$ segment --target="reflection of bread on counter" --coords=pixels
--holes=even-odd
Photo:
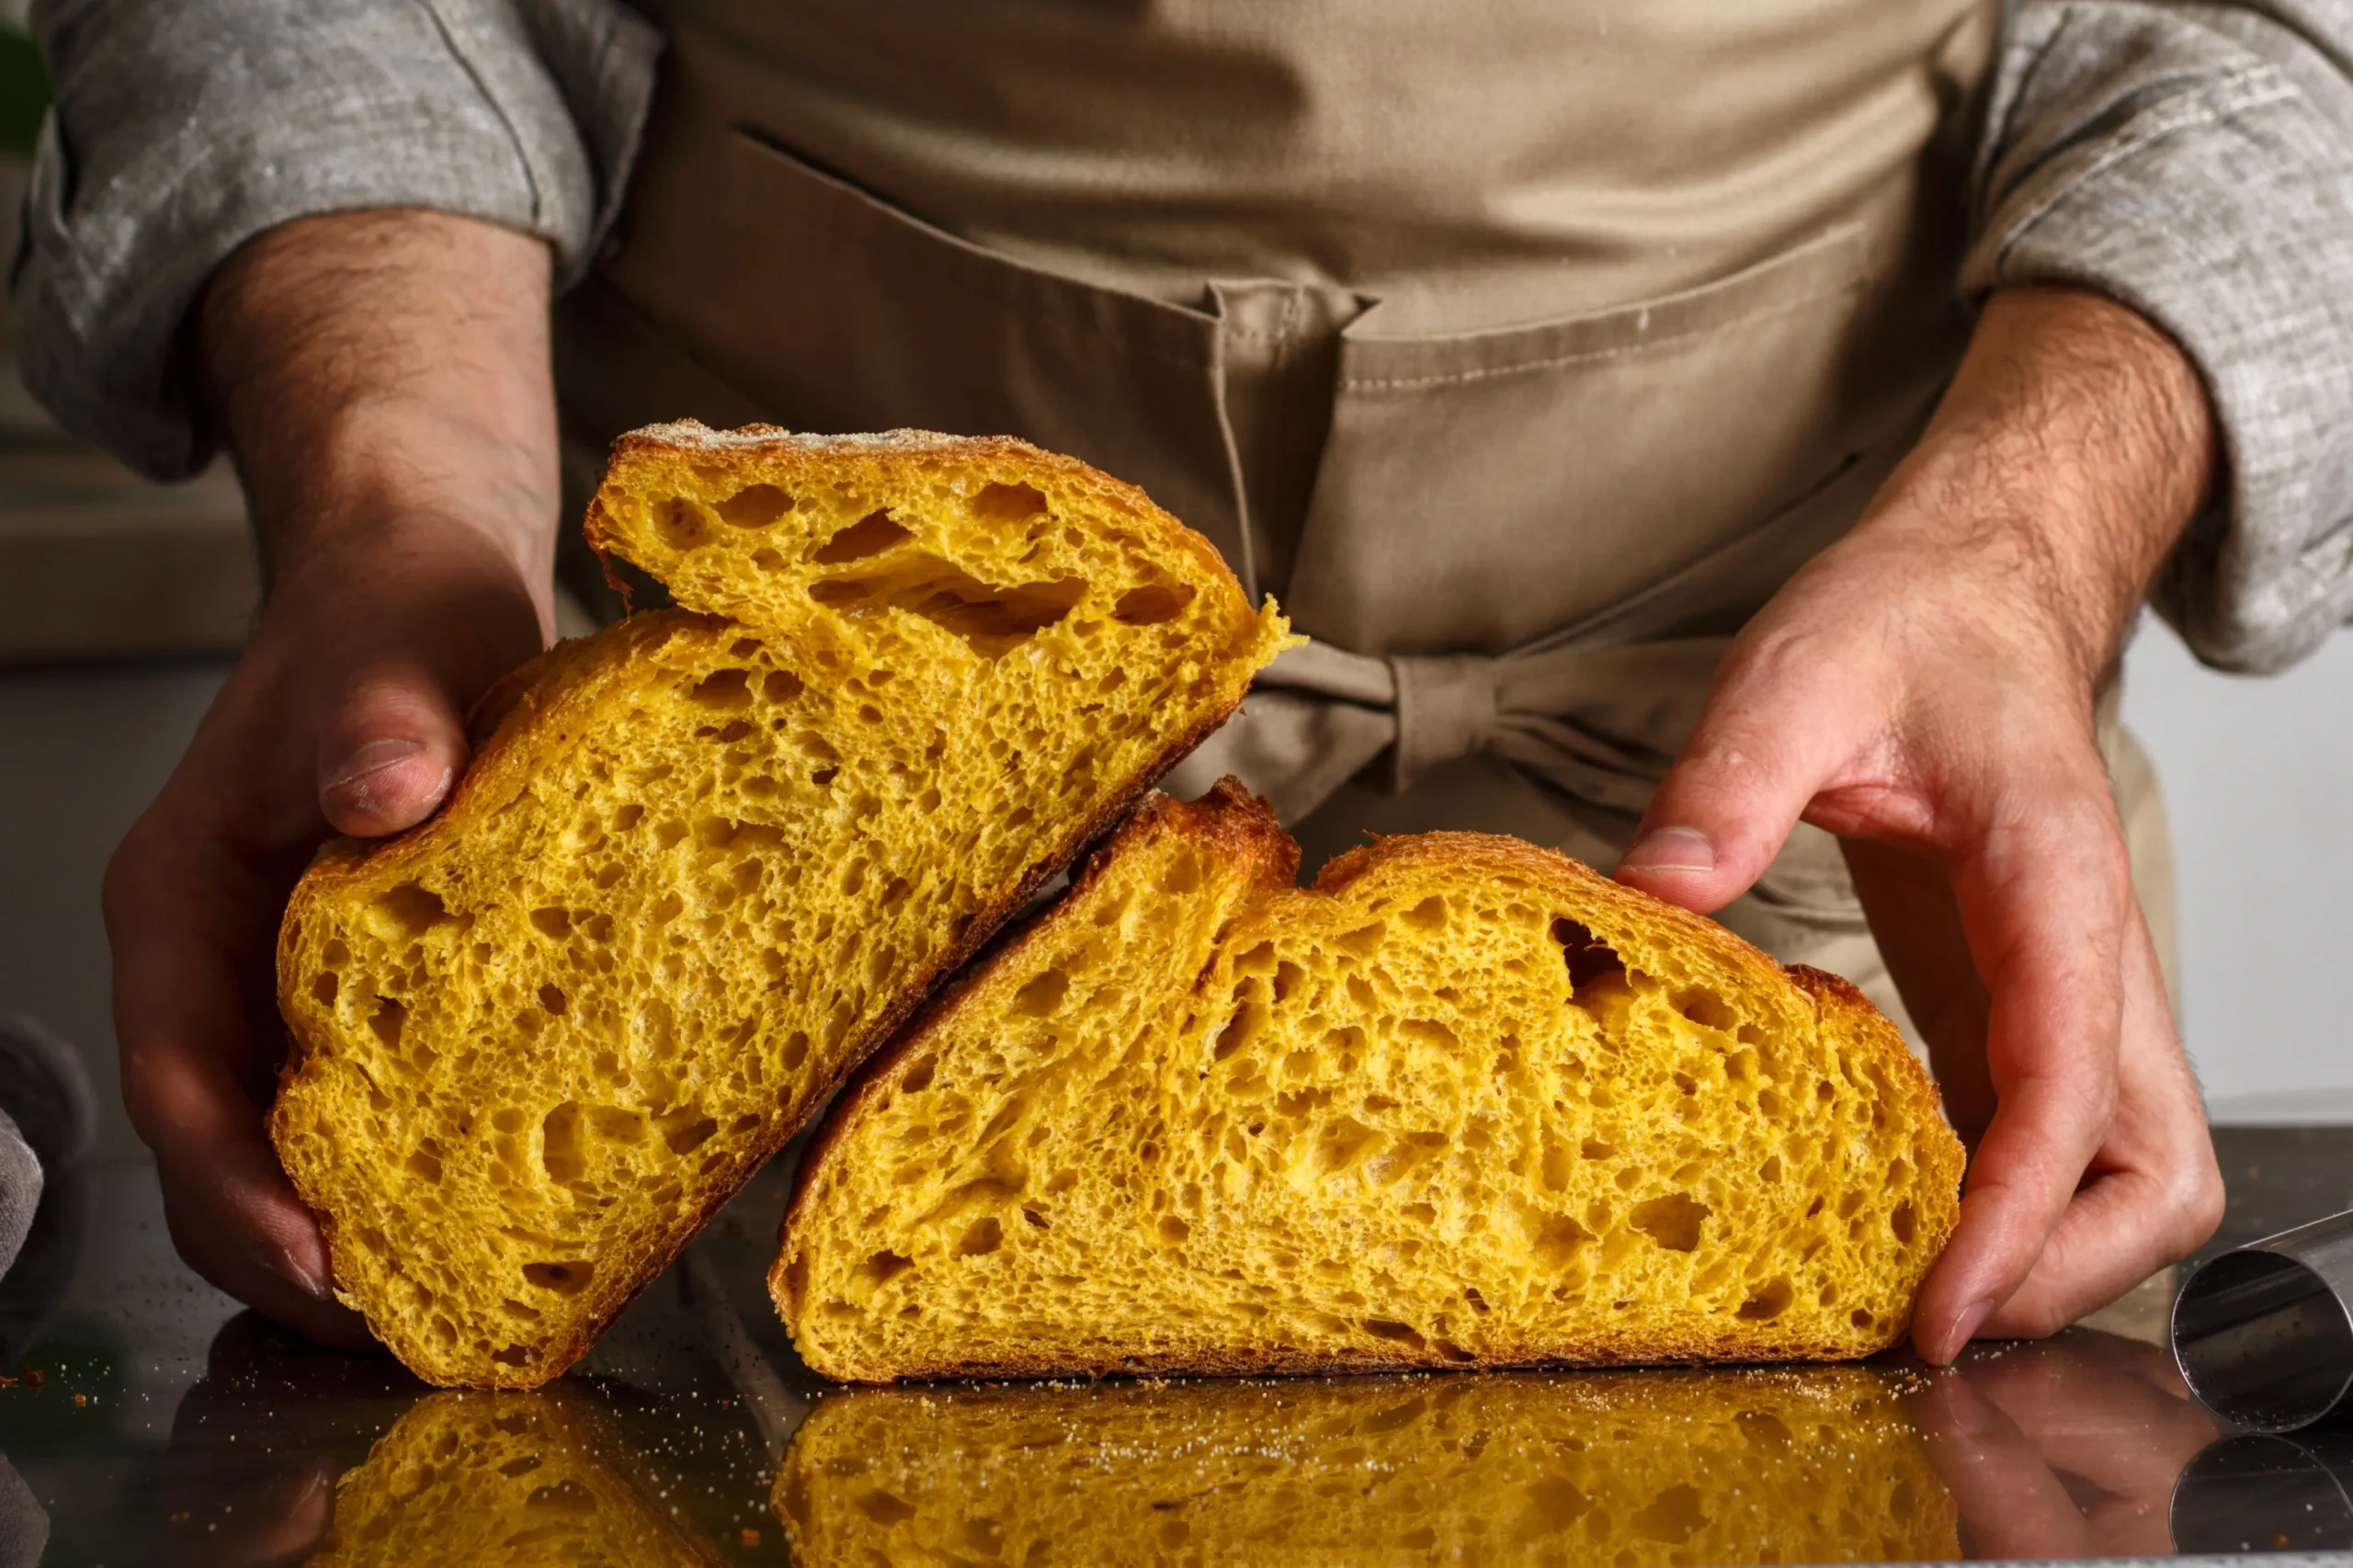
[[[722,1558],[676,1524],[669,1507],[644,1493],[604,1456],[611,1439],[598,1413],[585,1399],[562,1390],[535,1393],[445,1393],[429,1396],[409,1410],[357,1468],[338,1482],[332,1530],[312,1562],[315,1568],[426,1568],[465,1563],[471,1568],[655,1568],[717,1563]]]
[[[1958,1554],[1955,1508],[1884,1378],[1863,1369],[1734,1372],[1462,1375],[1403,1379],[858,1391],[824,1397],[796,1435],[779,1479],[775,1506],[803,1568],[885,1562],[1309,1563],[1571,1562],[1627,1564],[1940,1559]]]
[[[1283,637],[1275,610],[1253,611],[1213,549],[1124,483],[1017,442],[924,436],[821,438],[682,425],[624,437],[589,517],[589,537],[662,577],[682,605],[556,648],[485,702],[497,726],[438,818],[392,842],[330,845],[296,889],[280,939],[280,1000],[295,1042],[272,1127],[289,1175],[325,1222],[344,1296],[416,1373],[438,1382],[533,1387],[561,1371],[917,998],[1232,708]]]
[[[1261,806],[1228,785],[1197,806],[1155,799],[1084,872],[1073,894],[906,1036],[837,1103],[807,1163],[771,1286],[810,1366],[836,1378],[1165,1370],[1240,1371],[1381,1366],[1852,1358],[1892,1344],[1955,1220],[1961,1148],[1938,1115],[1936,1092],[1893,1028],[1843,981],[1778,965],[1721,928],[1517,840],[1460,834],[1391,838],[1336,859],[1311,892],[1290,885],[1297,850]]]

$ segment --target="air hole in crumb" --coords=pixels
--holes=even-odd
[[[1172,1246],[1183,1244],[1189,1237],[1189,1224],[1179,1217],[1169,1215],[1162,1218],[1158,1222],[1158,1231],[1164,1241]]]
[[[1769,1321],[1778,1317],[1790,1305],[1794,1298],[1793,1287],[1786,1277],[1777,1277],[1751,1295],[1737,1311],[1736,1317],[1748,1321]]]
[[[718,711],[734,711],[747,708],[752,700],[749,687],[751,671],[740,668],[729,668],[714,672],[695,685],[688,692],[689,700],[701,707]]]
[[[1852,1325],[1860,1328],[1871,1327],[1875,1320],[1869,1311],[1859,1308],[1850,1313],[1849,1321]]]
[[[581,1136],[581,1108],[576,1102],[566,1100],[549,1110],[542,1123],[541,1164],[551,1180],[567,1184],[585,1176],[586,1162]]]
[[[654,527],[658,537],[670,547],[682,551],[693,549],[708,540],[714,534],[710,517],[699,506],[684,498],[673,497],[657,504],[654,511]]]
[[[528,1282],[534,1286],[568,1296],[577,1294],[588,1286],[593,1273],[593,1264],[584,1259],[525,1264],[522,1271]]]
[[[921,1092],[929,1087],[933,1080],[937,1065],[937,1055],[926,1055],[912,1064],[901,1081],[901,1092],[909,1094]]]
[[[911,531],[894,521],[887,509],[877,509],[851,526],[833,535],[811,558],[818,564],[835,564],[879,555],[912,537]]]
[[[551,938],[561,940],[568,938],[572,933],[572,923],[569,911],[559,907],[543,907],[530,912],[529,918],[533,926]]]
[[[781,703],[789,701],[799,695],[804,688],[804,684],[799,676],[789,671],[773,669],[762,678],[761,694],[769,703]]]
[[[454,919],[439,895],[412,881],[391,888],[371,902],[369,924],[386,939],[404,943],[416,939],[428,930]]]
[[[1563,915],[1552,922],[1551,934],[1553,941],[1562,947],[1573,990],[1580,989],[1605,975],[1624,971],[1625,965],[1616,951],[1598,940],[1587,927]]]
[[[518,1345],[512,1345],[493,1353],[491,1359],[500,1364],[518,1368],[528,1365],[531,1358],[531,1353],[528,1347]]]
[[[879,1287],[915,1266],[912,1258],[886,1249],[871,1255],[859,1268],[859,1275],[871,1285]]]
[[[1688,1253],[1696,1251],[1703,1221],[1712,1212],[1709,1207],[1682,1193],[1674,1193],[1635,1205],[1630,1222],[1666,1249]]]
[[[986,1256],[998,1250],[1003,1239],[1001,1222],[995,1215],[980,1218],[966,1229],[957,1244],[957,1256],[966,1257]]]
[[[1113,610],[1114,619],[1125,625],[1139,626],[1165,624],[1179,616],[1196,595],[1191,585],[1148,584],[1128,591],[1116,601]]]
[[[400,1043],[407,1011],[403,1004],[392,997],[380,997],[376,1009],[368,1020],[370,1029],[387,1049],[396,1049]]]
[[[1899,1243],[1908,1246],[1915,1238],[1916,1224],[1915,1211],[1912,1203],[1908,1200],[1898,1204],[1892,1212],[1890,1219],[1891,1227]]]
[[[758,483],[743,489],[720,503],[717,508],[720,516],[731,525],[741,528],[759,528],[772,525],[797,506],[797,499],[773,484]]]
[[[699,1147],[718,1131],[716,1119],[706,1116],[696,1117],[694,1107],[690,1106],[658,1119],[665,1143],[674,1155],[684,1155]]]
[[[1020,987],[1014,999],[1015,1010],[1029,1017],[1042,1017],[1051,1016],[1061,1006],[1069,986],[1069,977],[1059,969],[1049,969]]]
[[[1045,512],[1049,504],[1040,491],[1026,483],[990,483],[976,493],[971,503],[972,514],[983,521],[1003,524],[1017,523]]]
[[[339,991],[339,977],[335,971],[323,971],[314,979],[311,990],[314,1000],[324,1006],[332,1006],[336,1000]]]
[[[561,1016],[566,1011],[568,998],[561,988],[551,983],[540,986],[537,994],[540,1004],[549,1014]]]
[[[1729,1032],[1735,1028],[1739,1021],[1737,1014],[1725,1003],[1712,993],[1694,987],[1679,991],[1674,998],[1674,1006],[1686,1018],[1703,1027]]]
[[[1366,1332],[1377,1337],[1406,1346],[1417,1352],[1427,1351],[1427,1344],[1424,1336],[1409,1324],[1392,1320],[1369,1318],[1364,1320],[1362,1325]]]

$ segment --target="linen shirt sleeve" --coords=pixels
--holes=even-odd
[[[660,35],[617,0],[44,0],[32,19],[51,67],[56,107],[36,153],[24,236],[8,280],[16,345],[27,385],[68,426],[155,479],[186,477],[210,459],[212,440],[194,411],[189,310],[212,270],[247,238],[300,216],[409,205],[477,217],[546,238],[554,251],[559,287],[584,274],[618,206],[651,92]]]
[[[2006,284],[2072,283],[2106,292],[2167,330],[2201,370],[2222,434],[2229,474],[2213,507],[2193,524],[2156,585],[2155,605],[2206,663],[2240,671],[2277,670],[2308,653],[2353,610],[2353,0],[2252,0],[2199,5],[2159,0],[2015,0],[1992,82],[1964,288],[1977,294]]]

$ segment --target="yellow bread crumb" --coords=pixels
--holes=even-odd
[[[486,699],[491,733],[440,815],[396,840],[327,846],[296,888],[280,933],[278,999],[294,1043],[271,1122],[276,1146],[302,1199],[324,1217],[338,1291],[415,1373],[438,1383],[532,1388],[561,1372],[919,997],[1233,707],[1284,637],[1274,608],[1254,612],[1213,550],[1126,484],[1018,442],[933,437],[797,437],[766,427],[719,434],[688,424],[624,437],[588,517],[591,541],[654,572],[683,605],[556,648]]]
[[[1051,913],[923,1019],[837,1101],[806,1161],[770,1287],[808,1364],[835,1379],[1849,1358],[1894,1343],[1955,1221],[1962,1150],[1939,1116],[1936,1091],[1893,1029],[1844,981],[1778,965],[1722,928],[1518,840],[1460,833],[1388,838],[1333,861],[1312,892],[1291,886],[1297,846],[1231,780],[1198,805],[1151,800]]]

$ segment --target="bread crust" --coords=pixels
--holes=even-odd
[[[274,1142],[284,1137],[284,1090],[330,1042],[307,1034],[298,991],[305,934],[314,917],[363,886],[391,885],[427,867],[517,796],[630,688],[633,672],[683,631],[735,625],[724,616],[668,608],[637,613],[600,633],[557,644],[490,687],[469,715],[469,732],[479,736],[472,761],[439,812],[417,826],[381,840],[334,839],[322,846],[290,894],[276,946],[277,1001],[288,1028],[288,1049],[269,1123]],[[1194,556],[1230,596],[1236,639],[1217,654],[1228,659],[1261,633],[1261,612],[1252,609],[1212,545],[1155,506],[1137,488],[1011,437],[958,437],[911,430],[870,437],[805,437],[762,426],[716,432],[691,421],[624,434],[613,446],[612,472],[633,460],[750,455],[814,473],[854,455],[919,453],[1018,464],[1112,502],[1157,540]],[[1165,774],[1241,707],[1246,675],[1229,699],[1181,733],[1108,793],[1102,806],[1063,835],[1018,884],[978,912],[963,932],[915,974],[897,997],[846,1043],[841,1066],[816,1085],[798,1119],[778,1119],[760,1140],[745,1178],[782,1148],[871,1051],[892,1036],[923,1002],[1089,845],[1104,837]],[[426,1368],[411,1369],[443,1386],[533,1390],[573,1365],[743,1185],[740,1180],[684,1196],[679,1221],[657,1244],[636,1255],[619,1249],[602,1257],[591,1294],[604,1302],[527,1366],[472,1365],[462,1377],[438,1377]],[[355,1244],[301,1168],[289,1175],[320,1223],[339,1276]],[[598,496],[587,515],[588,537],[601,552],[628,543]],[[366,1312],[369,1303],[338,1291],[346,1304]]]
[[[1758,981],[1792,987],[1811,1003],[1818,1028],[1832,1028],[1882,1074],[1927,1134],[1919,1139],[1923,1191],[1957,1192],[1966,1155],[1942,1120],[1940,1091],[1894,1028],[1850,982],[1807,966],[1784,966],[1716,923],[1608,878],[1560,852],[1504,835],[1453,831],[1383,837],[1334,858],[1306,892],[1292,885],[1300,851],[1266,805],[1229,777],[1190,805],[1155,793],[1074,878],[1071,894],[922,1011],[853,1077],[828,1110],[799,1167],[768,1284],[787,1324],[797,1324],[799,1309],[790,1278],[795,1234],[816,1184],[864,1113],[899,1089],[908,1070],[967,1007],[1001,1006],[1025,947],[1051,940],[1056,915],[1077,906],[1085,892],[1128,846],[1159,832],[1185,833],[1248,869],[1235,923],[1265,918],[1285,900],[1331,898],[1375,873],[1425,866],[1459,874],[1466,866],[1543,886],[1571,887],[1586,897],[1630,910],[1666,941],[1698,946]],[[1556,1365],[1651,1366],[1722,1362],[1721,1338],[1659,1335],[1642,1342],[1553,1337],[1475,1354],[1468,1360],[1350,1347],[1310,1353],[1264,1346],[1241,1352],[1200,1349],[1093,1358],[1006,1356],[984,1360],[915,1360],[888,1376],[845,1375],[842,1381],[878,1386],[908,1380],[1192,1375],[1243,1376],[1510,1369]],[[1851,1360],[1852,1348],[1789,1342],[1771,1346],[1776,1360]],[[1928,1256],[1940,1251],[1951,1230],[1950,1212],[1938,1210],[1925,1220]],[[1902,1316],[1879,1325],[1879,1348],[1899,1342],[1910,1325]]]

